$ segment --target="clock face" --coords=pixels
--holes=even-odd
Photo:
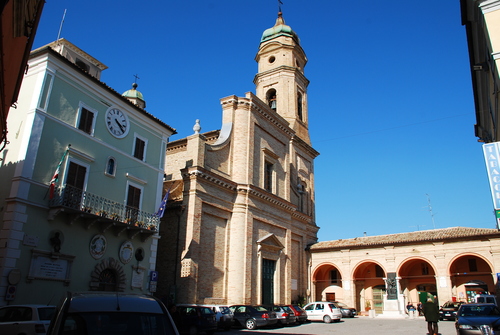
[[[114,136],[118,138],[123,138],[128,134],[129,128],[129,121],[127,116],[123,112],[116,108],[110,108],[106,113],[105,120],[108,131]]]

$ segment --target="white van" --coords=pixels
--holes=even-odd
[[[497,301],[496,296],[492,295],[480,294],[478,295],[476,295],[475,300],[476,298],[476,303],[492,303],[496,305],[497,305]]]

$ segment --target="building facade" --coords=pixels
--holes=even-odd
[[[145,111],[144,97],[134,87],[121,95],[99,80],[106,66],[68,41],[61,39],[30,53],[29,68],[21,87],[17,109],[9,115],[9,125],[13,135],[4,151],[4,158],[0,167],[0,204],[2,220],[0,224],[0,304],[15,303],[42,303],[55,302],[66,291],[110,290],[115,291],[150,291],[150,272],[155,270],[159,220],[155,213],[161,202],[165,163],[165,152],[168,139],[176,130]]]
[[[396,316],[404,315],[406,303],[411,302],[415,307],[418,302],[425,302],[429,296],[437,298],[440,305],[448,301],[460,301],[473,302],[475,295],[486,292],[497,294],[498,273],[500,275],[500,232],[495,229],[487,229],[456,227],[450,228],[397,234],[363,237],[341,240],[318,242],[310,247],[311,257],[311,273],[312,287],[310,300],[329,301],[339,300],[362,311],[373,308],[377,314]]]
[[[500,0],[461,0],[461,5],[462,23],[465,27],[469,51],[470,67],[476,114],[475,134],[478,138],[478,141],[488,143],[500,141],[500,128],[498,127],[500,120],[500,97],[499,93],[500,81],[499,69],[500,61]]]
[[[275,25],[263,33],[257,54],[258,72],[254,79],[256,93],[248,93],[243,97],[231,96],[221,99],[222,111],[222,126],[220,131],[200,133],[200,122],[195,123],[194,134],[186,138],[169,143],[167,150],[167,176],[164,188],[169,195],[169,201],[160,233],[161,237],[158,256],[159,294],[170,302],[185,303],[264,304],[281,303],[303,300],[309,289],[308,259],[305,250],[308,245],[316,241],[318,228],[315,223],[314,200],[314,158],[319,154],[311,146],[308,129],[307,87],[309,82],[303,73],[307,60],[296,33],[286,24],[280,12]]]

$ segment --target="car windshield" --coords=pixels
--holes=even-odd
[[[257,306],[254,308],[258,311],[267,311],[269,310],[264,307],[262,306]]]
[[[347,308],[347,305],[341,302],[337,302],[336,304],[340,307],[345,308]]]
[[[89,335],[99,335],[103,334],[110,335],[140,335],[163,334],[167,335],[176,334],[172,326],[169,319],[163,314],[130,313],[118,312],[96,312],[94,313],[74,313],[68,314],[64,321],[63,331],[60,335],[84,334]]]
[[[461,310],[460,308],[459,316],[470,317],[478,316],[493,315],[500,315],[500,311],[493,305],[484,305],[480,306],[476,305],[462,305]]]
[[[448,302],[443,305],[443,308],[456,308],[460,307],[461,303],[459,302]]]

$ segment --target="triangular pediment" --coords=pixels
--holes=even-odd
[[[278,249],[284,249],[284,246],[274,234],[271,233],[267,235],[258,240],[257,243],[261,248]]]

